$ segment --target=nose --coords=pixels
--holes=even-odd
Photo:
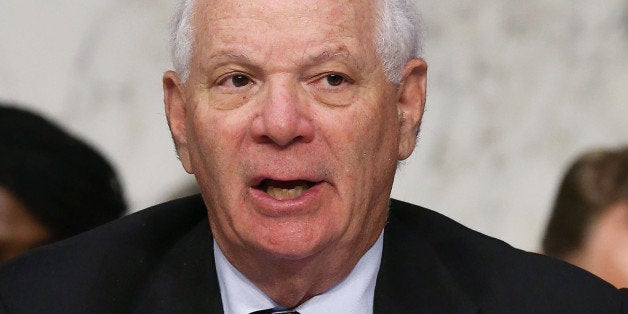
[[[299,88],[298,83],[293,84],[289,82],[274,82],[268,84],[263,97],[260,114],[254,120],[251,129],[252,135],[256,142],[261,143],[273,143],[282,147],[298,142],[306,143],[311,142],[314,137],[314,127],[310,118],[306,113],[308,109],[304,96],[299,93]]]

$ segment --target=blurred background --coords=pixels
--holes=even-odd
[[[628,144],[628,2],[621,0],[590,1],[574,0],[418,0],[425,26],[425,55],[429,64],[428,103],[418,146],[413,156],[401,166],[393,190],[394,197],[425,206],[445,214],[476,230],[501,239],[519,248],[536,251],[561,177],[569,163],[584,150]],[[0,0],[0,100],[17,102],[50,118],[95,146],[113,163],[121,177],[131,211],[135,211],[181,194],[194,178],[184,172],[176,157],[163,110],[161,74],[171,68],[167,46],[167,25],[174,0]]]

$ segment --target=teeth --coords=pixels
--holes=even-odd
[[[309,188],[305,185],[297,185],[291,189],[279,188],[281,187],[267,186],[266,193],[278,200],[282,200],[293,199],[299,197]]]

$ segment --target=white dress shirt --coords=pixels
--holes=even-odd
[[[342,313],[372,313],[375,286],[381,260],[383,244],[383,231],[376,242],[363,256],[348,276],[336,285],[327,291],[310,299],[293,310],[295,310],[302,314],[327,313],[333,312]],[[216,243],[214,241],[214,255],[222,302],[225,314],[247,314],[254,311],[272,308],[282,308],[252,283],[231,264],[225,257]]]

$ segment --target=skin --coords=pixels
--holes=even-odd
[[[364,253],[373,245],[385,226],[390,192],[398,160],[406,159],[413,152],[425,102],[427,64],[417,58],[405,64],[402,84],[394,85],[385,78],[373,41],[375,13],[372,1],[198,1],[193,22],[195,42],[188,81],[183,85],[178,75],[171,71],[164,74],[163,83],[167,118],[180,159],[186,171],[195,175],[207,207],[210,224],[215,240],[229,261],[272,299],[285,307],[293,307],[327,290],[347,276]],[[274,184],[288,189],[297,183],[307,181],[311,187],[297,198],[278,200],[266,193],[262,180],[273,180]]]
[[[50,233],[46,227],[30,214],[11,192],[0,186],[0,264],[36,246],[47,242],[51,237]]]
[[[623,200],[613,204],[603,211],[602,215],[596,218],[591,225],[581,248],[570,256],[568,256],[566,260],[580,267],[589,271],[612,284],[618,288],[628,288],[628,200]]]

